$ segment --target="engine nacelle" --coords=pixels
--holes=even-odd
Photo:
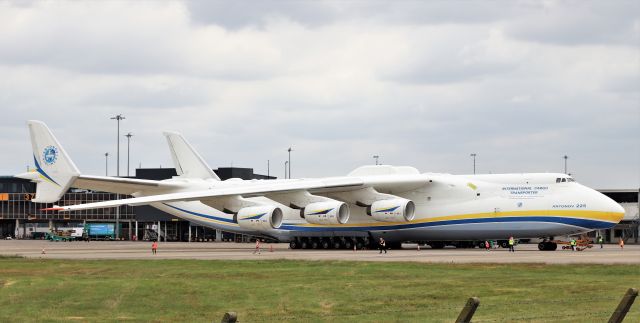
[[[302,211],[305,219],[307,222],[315,224],[343,224],[347,223],[350,215],[350,210],[347,204],[343,202],[333,201],[329,201],[325,202],[319,202],[308,204]]]
[[[375,202],[371,205],[369,215],[371,215],[375,220],[383,222],[407,222],[413,220],[415,216],[415,203],[406,199],[399,198],[397,199],[380,200]]]
[[[241,228],[246,229],[260,231],[267,231],[280,228],[283,221],[283,212],[279,207],[266,205],[262,206],[247,207],[240,209],[237,215],[237,222]]]

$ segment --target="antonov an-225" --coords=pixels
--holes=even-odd
[[[310,179],[256,180],[230,179],[222,182],[203,159],[179,133],[165,132],[178,177],[161,181],[82,175],[44,122],[28,121],[36,170],[16,176],[38,183],[34,202],[54,203],[71,187],[129,195],[134,197],[117,200],[75,205],[60,205],[48,209],[64,212],[78,210],[116,207],[122,205],[149,205],[188,221],[213,228],[289,242],[292,248],[347,248],[375,241],[381,236],[392,246],[405,241],[425,242],[436,248],[444,247],[444,241],[503,240],[511,236],[518,238],[542,238],[583,233],[594,230],[611,228],[624,217],[624,209],[608,197],[576,182],[567,174],[539,173],[472,175],[456,175],[418,172],[415,168],[383,165],[359,167],[346,176]],[[556,250],[556,243],[546,240],[538,246],[542,250]]]

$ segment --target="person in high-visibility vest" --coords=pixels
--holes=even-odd
[[[575,239],[573,237],[570,242],[570,243],[572,250],[572,251],[576,251],[576,247],[577,243]]]
[[[598,236],[598,237],[597,241],[599,245],[600,243],[600,247],[603,248],[603,238],[602,236]]]
[[[515,242],[513,235],[512,237],[511,235],[508,241],[509,247],[509,251],[511,252],[515,252],[514,246]]]

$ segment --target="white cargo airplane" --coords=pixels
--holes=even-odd
[[[443,247],[445,241],[520,238],[541,238],[582,233],[614,226],[624,217],[624,209],[605,195],[575,182],[573,178],[564,174],[540,173],[477,175],[421,174],[413,167],[375,166],[362,166],[346,176],[314,179],[254,180],[233,179],[221,181],[194,148],[178,133],[165,132],[178,177],[161,181],[82,175],[46,125],[38,121],[28,121],[36,169],[32,172],[16,175],[37,183],[35,202],[54,203],[71,187],[130,195],[134,198],[75,205],[55,205],[44,210],[70,211],[114,207],[125,205],[149,205],[188,221],[213,228],[270,238],[289,243],[292,248],[350,248],[355,244],[361,245],[384,237],[388,243],[397,245],[404,241],[423,241],[435,248]],[[557,246],[553,241],[539,244],[540,250],[555,250]]]

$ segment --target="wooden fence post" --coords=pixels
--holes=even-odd
[[[611,323],[621,323],[624,319],[626,315],[633,303],[635,299],[638,295],[638,289],[634,288],[629,288],[620,302],[618,306],[612,315],[608,322]]]
[[[475,297],[470,297],[472,298],[469,298],[464,308],[463,308],[456,321],[456,323],[470,323],[473,316],[480,303],[479,298]]]

